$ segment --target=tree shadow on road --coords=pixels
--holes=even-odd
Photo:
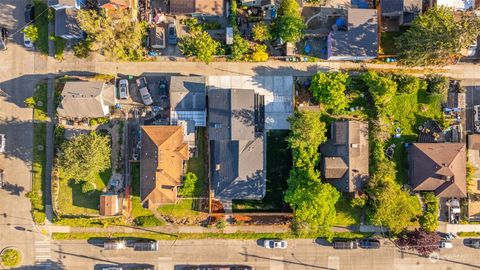
[[[260,259],[265,259],[265,260],[281,262],[281,263],[294,265],[306,267],[309,267],[317,269],[331,270],[335,270],[334,268],[324,267],[316,265],[309,264],[300,262],[301,261],[294,261],[282,259],[277,259],[269,257],[264,256],[260,256],[252,254],[244,253],[240,252],[239,254],[244,256],[247,257],[252,257]]]

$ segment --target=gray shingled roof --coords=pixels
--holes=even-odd
[[[339,57],[343,56],[348,57],[378,57],[378,23],[377,10],[373,9],[362,9],[348,8],[348,31],[332,31],[330,37],[331,41],[330,54],[331,57]]]
[[[343,192],[352,192],[361,191],[365,183],[369,177],[369,157],[368,134],[368,124],[364,122],[354,121],[337,121],[332,123],[331,132],[331,138],[326,143],[321,145],[320,150],[323,157],[321,166],[322,168],[322,176],[333,185]]]
[[[66,82],[61,94],[62,100],[57,110],[59,117],[72,118],[92,118],[103,117],[108,114],[108,106],[113,106],[115,102],[114,97],[114,88],[112,85],[108,85],[103,82],[95,82],[77,81],[75,82]]]
[[[185,111],[204,111],[206,107],[206,100],[205,79],[204,77],[184,76],[172,76],[170,80],[170,105],[172,110]]]
[[[77,10],[74,8],[63,8],[55,10],[55,36],[59,37],[65,35],[75,36],[79,37],[82,35],[82,31],[78,24],[76,18],[76,14]]]
[[[255,94],[253,90],[225,89],[210,89],[208,93],[209,113],[209,132],[211,159],[211,172],[215,196],[218,199],[228,200],[235,199],[261,199],[265,194],[266,189],[264,153],[264,138],[263,134],[255,134],[254,103]]]

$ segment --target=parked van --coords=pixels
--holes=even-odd
[[[333,241],[333,247],[336,249],[357,249],[358,244],[356,240],[338,239],[337,239]]]
[[[157,251],[158,248],[157,241],[153,240],[138,240],[134,242],[133,247],[135,251]]]

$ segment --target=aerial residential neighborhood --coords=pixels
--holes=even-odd
[[[480,269],[480,79],[480,0],[0,0],[0,269],[188,270],[389,269]]]

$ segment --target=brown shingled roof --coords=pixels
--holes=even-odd
[[[465,145],[461,143],[414,143],[409,150],[409,169],[410,183],[415,191],[433,191],[436,196],[448,198],[451,197],[466,197],[466,154]]]
[[[100,215],[105,216],[113,216],[119,214],[118,196],[114,194],[102,194],[100,197]]]
[[[177,187],[181,185],[181,181],[184,167],[184,161],[188,160],[189,155],[188,150],[188,146],[183,140],[183,126],[142,126],[142,142],[140,174],[141,200],[147,207],[151,208],[163,204],[169,204],[176,203],[177,195]]]

